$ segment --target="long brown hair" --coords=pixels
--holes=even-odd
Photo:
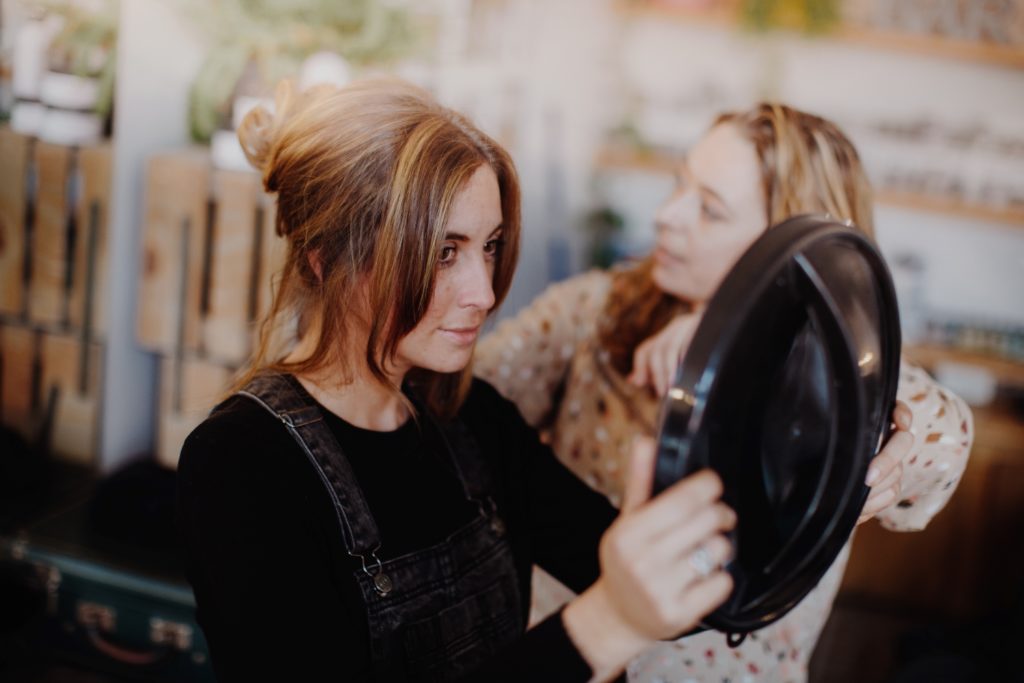
[[[766,209],[766,226],[773,225],[793,215],[812,212],[824,212],[839,220],[850,220],[870,237],[874,237],[873,194],[855,147],[835,124],[823,118],[778,103],[759,103],[749,110],[721,114],[712,125],[731,124],[754,145],[761,167],[761,177]],[[648,257],[638,263],[615,272],[599,333],[601,344],[609,351],[613,365],[622,373],[630,372],[635,348],[646,339],[659,331],[676,315],[692,309],[692,304],[660,290],[651,276],[653,261]]]
[[[261,107],[247,114],[237,135],[250,162],[261,171],[266,191],[277,194],[276,229],[289,243],[284,267],[277,279],[272,305],[260,328],[259,342],[247,369],[237,381],[236,389],[258,374],[268,372],[311,373],[336,363],[351,375],[353,359],[362,354],[372,375],[386,385],[391,384],[381,364],[423,317],[431,300],[446,222],[456,196],[479,166],[487,163],[497,176],[501,199],[504,244],[495,266],[493,286],[497,304],[508,293],[516,263],[520,230],[519,185],[513,163],[505,150],[456,112],[437,104],[427,92],[396,79],[373,79],[338,88],[323,86],[296,94],[287,82],[278,87],[274,115]],[[464,399],[471,375],[469,368],[451,374],[417,372],[415,383],[429,410],[440,416],[452,415]],[[296,339],[308,333],[319,333],[314,352],[304,360],[285,363],[286,352]],[[366,349],[351,348],[353,322],[369,330]],[[360,310],[372,312],[367,320],[357,319]]]

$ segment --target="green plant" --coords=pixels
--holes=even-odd
[[[743,22],[754,29],[761,30],[776,28],[793,28],[815,33],[823,32],[833,27],[840,19],[839,0],[743,0],[741,5]]]
[[[114,81],[116,70],[116,49],[118,29],[118,0],[101,0],[88,6],[68,0],[46,0],[32,4],[46,12],[60,16],[63,21],[63,26],[50,45],[50,65],[53,69],[84,77],[95,78],[100,82],[95,113],[105,118],[112,109]]]
[[[252,77],[264,84],[268,94],[272,85],[282,78],[294,75],[305,58],[318,51],[329,50],[358,65],[389,60],[407,54],[416,47],[417,37],[405,8],[376,0],[189,0],[188,11],[193,20],[209,34],[211,48],[190,91],[189,114],[192,136],[198,141],[207,141],[226,118],[239,80]]]
[[[605,269],[613,265],[617,259],[619,255],[616,251],[614,241],[624,228],[624,220],[620,213],[608,206],[602,206],[588,213],[585,219],[585,226],[589,236],[589,266]]]

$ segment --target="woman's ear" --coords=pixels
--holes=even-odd
[[[321,258],[319,249],[313,249],[308,253],[307,258],[309,266],[321,284],[323,283],[323,271]]]

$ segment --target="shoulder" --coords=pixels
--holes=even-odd
[[[915,448],[927,447],[931,451],[951,450],[965,455],[973,444],[975,431],[972,411],[962,399],[949,389],[939,384],[925,370],[902,361],[896,398],[906,404],[912,413],[911,432],[924,438]]]
[[[940,385],[924,370],[907,362],[901,362],[897,394],[897,398],[906,403],[914,415],[914,425],[921,424],[925,421],[942,418],[942,422],[957,428],[965,434],[973,433],[973,417],[970,409],[962,399],[949,389]]]
[[[478,438],[504,448],[520,446],[523,439],[535,434],[535,430],[525,420],[516,404],[503,396],[489,381],[474,377],[469,391],[458,413],[459,418]]]
[[[232,443],[259,443],[262,437],[273,436],[279,432],[283,435],[288,435],[284,426],[264,408],[252,400],[240,395],[233,395],[226,400],[190,433],[186,441],[186,448],[190,451],[203,446],[221,446]]]
[[[229,398],[191,432],[183,444],[178,467],[180,481],[188,481],[198,478],[214,477],[223,481],[229,474],[249,480],[274,469],[287,451],[292,439],[282,423],[252,400],[237,395]]]
[[[594,269],[550,285],[547,290],[551,296],[558,297],[573,305],[588,308],[603,304],[609,292],[612,281],[612,274],[606,271]]]
[[[514,403],[503,397],[492,384],[485,380],[474,376],[469,390],[459,412],[460,418],[471,423],[489,419],[504,419],[518,417],[519,412]]]

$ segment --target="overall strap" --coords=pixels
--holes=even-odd
[[[466,498],[482,506],[486,502],[492,509],[487,512],[493,512],[493,501],[490,496],[492,492],[492,481],[488,467],[484,460],[477,441],[463,421],[458,416],[443,422],[432,416],[418,398],[407,390],[406,394],[423,420],[439,439],[440,453],[446,454],[462,486]]]
[[[272,414],[284,424],[322,480],[332,500],[347,552],[352,556],[360,558],[366,571],[368,557],[373,564],[381,564],[375,555],[381,544],[380,534],[348,459],[330,429],[326,426],[320,407],[292,375],[282,374],[257,376],[237,393],[252,400]]]
[[[463,487],[466,497],[477,502],[488,499],[492,492],[492,481],[489,469],[483,457],[476,439],[459,417],[443,423],[433,420],[435,427],[444,441]]]

